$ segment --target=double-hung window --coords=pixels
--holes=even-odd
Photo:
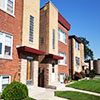
[[[0,0],[0,9],[6,12],[11,15],[14,15],[15,2],[15,0]]]
[[[64,57],[64,59],[62,60],[58,60],[58,64],[62,65],[66,65],[67,63],[67,57],[66,53],[58,52],[58,55]]]
[[[66,33],[59,28],[58,29],[58,37],[59,41],[60,41],[66,44],[67,42]]]
[[[11,76],[9,75],[0,75],[0,91],[1,93],[3,89],[9,84],[10,84],[11,80]]]
[[[13,40],[13,36],[5,33],[4,32],[0,32],[0,58],[12,59],[12,50]]]
[[[33,39],[34,33],[33,35],[34,31],[34,18],[31,14],[30,17],[30,23],[29,36],[29,42],[33,43]]]

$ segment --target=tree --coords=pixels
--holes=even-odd
[[[93,52],[89,47],[90,45],[88,40],[85,40],[87,39],[83,37],[79,37],[82,42],[83,42],[84,46],[84,52],[85,60],[92,59],[94,59],[94,55]]]

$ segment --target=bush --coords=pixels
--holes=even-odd
[[[68,80],[71,81],[72,81],[71,75],[69,75]]]
[[[15,82],[13,82],[5,87],[2,93],[1,97],[5,100],[21,100],[27,97],[28,97],[28,91],[27,86],[19,82],[13,81]]]
[[[88,67],[85,71],[86,77],[89,77],[89,70]]]
[[[90,71],[89,76],[90,78],[94,78],[96,74],[96,70],[94,69]]]
[[[81,75],[84,79],[86,76],[84,72],[80,72]]]
[[[82,77],[80,73],[76,72],[75,71],[74,79],[77,80],[81,79]]]

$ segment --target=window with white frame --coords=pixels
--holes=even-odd
[[[13,36],[5,33],[6,32],[1,32],[0,30],[0,58],[3,58],[12,59],[12,50],[13,40]]]
[[[12,15],[14,15],[15,2],[15,0],[0,0],[0,9]]]
[[[30,17],[30,24],[29,37],[29,41],[33,43],[33,38],[34,34],[33,36],[34,30],[34,18],[31,14]]]
[[[64,59],[62,60],[58,60],[58,64],[62,65],[66,65],[67,63],[67,57],[66,53],[58,52],[58,55],[64,57]]]
[[[75,43],[75,47],[78,51],[80,49],[79,46],[79,44],[76,40]]]
[[[76,65],[79,66],[80,64],[80,58],[78,57],[76,57]]]
[[[66,44],[66,42],[67,44],[66,33],[59,28],[58,29],[58,37],[59,41],[60,41]]]
[[[11,80],[11,76],[9,75],[0,75],[0,91],[1,93],[3,89],[9,84],[10,84]]]

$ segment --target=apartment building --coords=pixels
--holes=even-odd
[[[39,59],[38,59],[40,55],[44,55],[46,53],[39,50],[39,27],[40,9],[40,0],[30,0],[30,2],[27,0],[1,0],[0,3],[0,93],[4,87],[8,84],[13,81],[15,75],[16,73],[16,80],[21,82],[27,85],[29,85],[37,87],[38,85],[38,73]]]
[[[58,55],[64,57],[64,59],[63,60],[59,60],[58,63],[58,79],[59,83],[64,83],[64,79],[68,76],[69,76],[69,46],[68,31],[70,30],[71,26],[59,12],[58,14]]]
[[[74,35],[70,36],[69,37],[69,62],[70,70],[70,74],[73,75],[76,73],[74,72],[81,72],[82,70],[82,66],[84,66],[84,46],[80,39]]]
[[[23,3],[23,7],[22,24],[22,29],[21,40],[21,44],[17,46],[18,53],[19,57],[19,77],[21,78],[19,78],[21,82],[27,85],[29,85],[37,87],[38,85],[38,73],[39,59],[38,59],[40,55],[44,55],[45,53],[39,50],[39,26],[40,10],[40,0],[33,0],[27,1],[29,0],[24,0]]]
[[[0,93],[6,85],[13,81],[14,76],[16,72],[18,73],[18,66],[19,68],[18,61],[19,63],[17,48],[16,50],[16,45],[19,45],[20,43],[21,37],[20,39],[21,35],[21,27],[22,17],[21,19],[22,13],[22,0],[0,0]],[[18,74],[17,73],[16,77],[17,82],[19,79]]]
[[[40,13],[40,50],[45,52],[46,54],[46,55],[41,57],[40,59],[39,72],[39,86],[45,87],[54,86],[56,87],[57,84],[60,83],[64,82],[64,79],[67,74],[69,74],[69,66],[68,43],[68,32],[70,29],[70,25],[58,11],[56,7],[55,7],[50,1],[46,3],[44,7],[41,8]],[[59,62],[59,67],[58,65]]]
[[[40,66],[39,78],[40,82],[39,80],[39,86],[46,87],[53,85],[55,86],[58,82],[58,61],[59,59],[63,59],[63,57],[58,56],[58,11],[56,7],[49,1],[50,2],[47,2],[45,6],[42,9],[41,7],[40,14],[40,50],[44,51],[46,54],[46,55],[40,58],[40,63],[39,68]]]

